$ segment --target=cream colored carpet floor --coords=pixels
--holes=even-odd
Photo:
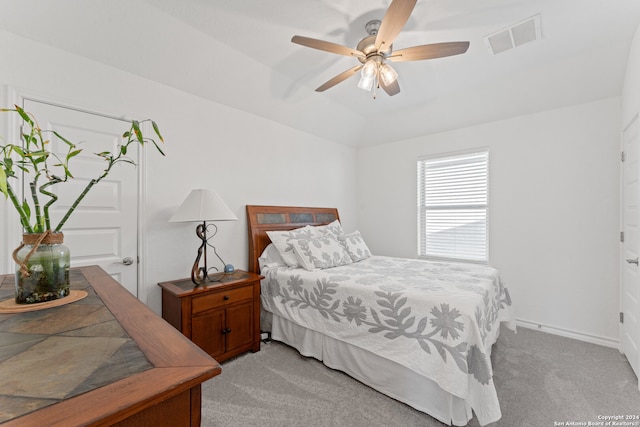
[[[249,426],[277,427],[282,426],[441,426],[445,425],[424,414],[383,395],[340,372],[329,369],[314,359],[303,357],[295,350],[281,343],[262,343],[261,352],[245,354],[222,364],[222,374],[202,384],[202,427]],[[617,350],[519,327],[517,335],[504,328],[492,354],[494,377],[503,416],[494,426],[517,427],[524,426],[539,427],[567,425],[602,421],[599,417],[615,415],[640,415],[640,393],[637,380],[626,360]],[[467,425],[477,427],[475,418]]]

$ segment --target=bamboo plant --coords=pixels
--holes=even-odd
[[[164,142],[156,123],[151,120],[137,121],[132,119],[130,128],[122,134],[123,141],[114,152],[100,152],[95,154],[105,160],[106,166],[96,177],[91,180],[75,200],[60,221],[53,228],[49,212],[52,205],[59,199],[54,192],[55,186],[74,178],[70,166],[71,160],[83,150],[55,131],[41,129],[33,115],[16,105],[11,109],[0,109],[0,111],[18,113],[23,122],[22,131],[22,143],[0,145],[0,190],[12,203],[18,214],[25,233],[43,233],[49,230],[54,233],[59,233],[71,215],[89,191],[107,175],[117,163],[136,163],[126,156],[130,146],[137,143],[142,146],[151,142],[160,153],[165,155],[155,139],[146,137],[141,130],[142,123],[150,121],[158,141]],[[11,180],[16,179],[21,171],[28,180],[28,189],[23,200],[19,200]],[[58,156],[50,150],[50,135],[55,136],[67,146],[65,156]]]

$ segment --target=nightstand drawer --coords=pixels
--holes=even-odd
[[[195,298],[192,301],[192,314],[196,314],[214,308],[245,300],[251,300],[253,297],[253,286],[243,286],[243,287],[230,290],[225,290],[216,293]]]

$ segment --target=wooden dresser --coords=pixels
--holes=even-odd
[[[71,269],[71,288],[88,291],[87,298],[62,306],[32,312],[0,315],[0,423],[4,422],[3,427],[18,426],[174,426],[195,427],[201,423],[201,383],[221,372],[219,364],[134,297],[99,267],[91,266]],[[15,292],[13,275],[0,276],[0,301],[11,298]]]

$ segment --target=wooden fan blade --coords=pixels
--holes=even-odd
[[[347,79],[355,74],[363,68],[363,65],[358,65],[334,77],[316,89],[317,92],[322,92],[330,88]]]
[[[416,4],[417,0],[393,0],[381,22],[375,41],[375,46],[378,51],[387,51],[404,26],[408,20]]]
[[[423,60],[451,56],[465,53],[468,49],[470,44],[469,42],[446,42],[444,43],[440,43],[416,46],[395,51],[386,59],[395,62],[401,62]]]
[[[297,35],[292,37],[291,42],[304,46],[328,52],[342,55],[360,57],[366,57],[363,53],[357,50],[341,45],[325,41]]]
[[[393,96],[399,93],[400,92],[400,88],[397,80],[394,81],[394,82],[389,85],[385,85],[383,80],[381,78],[380,81],[380,85],[383,89],[389,96]]]

